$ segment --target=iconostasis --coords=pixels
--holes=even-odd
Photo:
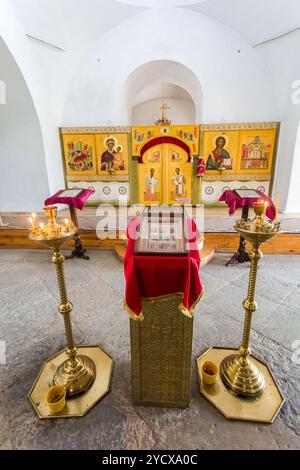
[[[98,127],[92,128],[61,128],[61,140],[62,144],[66,186],[68,188],[94,187],[95,191],[94,195],[90,200],[92,204],[104,202],[110,203],[118,205],[120,200],[125,204],[130,203],[130,197],[131,149],[130,143],[131,139],[131,128],[127,127]]]
[[[279,127],[277,123],[250,123],[246,124],[175,126],[109,127],[83,128],[61,128],[61,135],[66,184],[67,188],[92,186],[95,190],[91,203],[96,204],[103,202],[118,205],[120,201],[124,204],[140,203],[146,205],[184,203],[198,203],[215,204],[226,189],[236,189],[240,188],[259,189],[268,195],[271,189],[276,152],[276,146]],[[196,171],[199,158],[203,158],[205,163],[205,174],[199,178]]]
[[[268,195],[272,188],[273,176],[275,164],[276,148],[279,127],[278,123],[251,123],[247,124],[209,125],[200,125],[200,130],[202,142],[202,153],[205,164],[205,173],[202,179],[200,200],[205,203],[216,203],[224,191],[228,189],[257,189]]]

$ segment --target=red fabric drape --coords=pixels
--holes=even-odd
[[[127,235],[129,240],[124,261],[124,269],[126,281],[125,302],[125,307],[132,318],[138,320],[143,319],[142,306],[142,298],[153,299],[180,293],[183,297],[179,310],[188,317],[192,317],[194,308],[202,295],[203,289],[199,275],[200,261],[200,257],[197,242],[199,234],[195,223],[192,219],[188,221],[190,238],[189,243],[190,249],[187,257],[176,256],[142,256],[134,254],[135,235],[136,235],[139,223],[139,219],[133,219],[129,225]]]
[[[261,191],[257,191],[260,197],[255,198],[251,198],[241,197],[233,190],[226,190],[222,195],[219,200],[224,202],[228,205],[229,209],[229,214],[231,215],[239,208],[246,206],[250,206],[258,201],[262,199],[268,202],[268,206],[267,208],[266,215],[270,220],[274,220],[276,215],[276,210],[272,200],[268,197]]]
[[[83,189],[81,193],[76,197],[60,197],[60,193],[61,194],[66,190],[61,190],[59,191],[53,196],[45,200],[45,206],[59,204],[73,205],[74,208],[82,210],[84,206],[84,204],[88,199],[95,191],[92,187],[87,189]]]

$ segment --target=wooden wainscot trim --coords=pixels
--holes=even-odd
[[[285,233],[278,236],[267,242],[262,245],[262,249],[263,253],[282,254],[300,254],[300,234],[292,233]],[[15,248],[38,249],[45,249],[44,247],[28,239],[29,231],[22,229],[0,229],[0,248]],[[113,249],[117,246],[124,246],[126,242],[122,233],[116,232],[116,238],[112,239],[108,238],[104,240],[99,239],[94,230],[83,230],[80,232],[83,245],[88,249]],[[205,234],[205,243],[216,247],[216,252],[230,252],[232,253],[236,251],[239,243],[239,235],[235,233],[219,232],[209,232]],[[74,242],[71,240],[63,246],[67,248],[72,247]],[[247,250],[250,250],[250,245],[247,243]]]

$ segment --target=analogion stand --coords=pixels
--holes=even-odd
[[[147,217],[132,220],[127,230],[128,244],[124,262],[126,282],[125,307],[130,316],[132,387],[133,404],[141,406],[179,407],[189,407],[191,386],[191,365],[194,309],[202,294],[202,286],[199,276],[200,259],[197,243],[198,234],[195,223],[189,219],[189,227],[190,240],[175,235],[181,233],[180,221],[174,216],[173,221],[167,221],[165,216]],[[169,235],[166,241],[164,230],[167,226]],[[164,252],[162,245],[166,245],[169,253]]]
[[[75,244],[75,249],[73,250],[71,255],[64,257],[67,259],[79,258],[89,260],[89,256],[86,255],[86,250],[83,246],[81,240],[79,232],[79,226],[77,213],[77,209],[83,210],[84,204],[95,191],[94,188],[81,189],[79,188],[72,188],[74,189],[61,190],[53,196],[49,198],[45,201],[45,206],[53,205],[58,204],[64,204],[69,206],[70,214],[72,222],[78,230],[74,236]]]
[[[276,211],[272,200],[260,191],[248,190],[244,191],[256,193],[258,196],[242,196],[238,194],[235,190],[226,190],[222,195],[219,200],[221,202],[225,202],[229,209],[229,215],[233,215],[238,208],[242,208],[242,220],[248,220],[249,216],[249,208],[251,207],[259,201],[262,200],[267,204],[267,208],[266,215],[270,220],[274,220]],[[241,264],[247,262],[252,262],[249,254],[246,250],[246,240],[241,233],[240,238],[238,250],[234,254],[231,258],[226,264],[227,267],[237,264]],[[242,192],[243,190],[237,190]]]

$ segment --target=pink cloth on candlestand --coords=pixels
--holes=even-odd
[[[262,192],[257,190],[257,192],[260,196],[256,198],[241,197],[233,190],[226,190],[222,195],[218,201],[224,202],[228,205],[229,209],[229,214],[231,215],[239,208],[246,206],[251,206],[258,201],[262,199],[268,202],[268,206],[266,211],[266,215],[270,220],[274,220],[276,215],[276,210],[272,200],[268,197]]]
[[[82,210],[84,206],[84,204],[95,191],[93,188],[86,188],[88,189],[83,189],[78,196],[74,197],[60,197],[60,193],[61,194],[66,190],[61,190],[56,193],[56,194],[45,200],[45,206],[60,204],[72,205],[74,208]]]

